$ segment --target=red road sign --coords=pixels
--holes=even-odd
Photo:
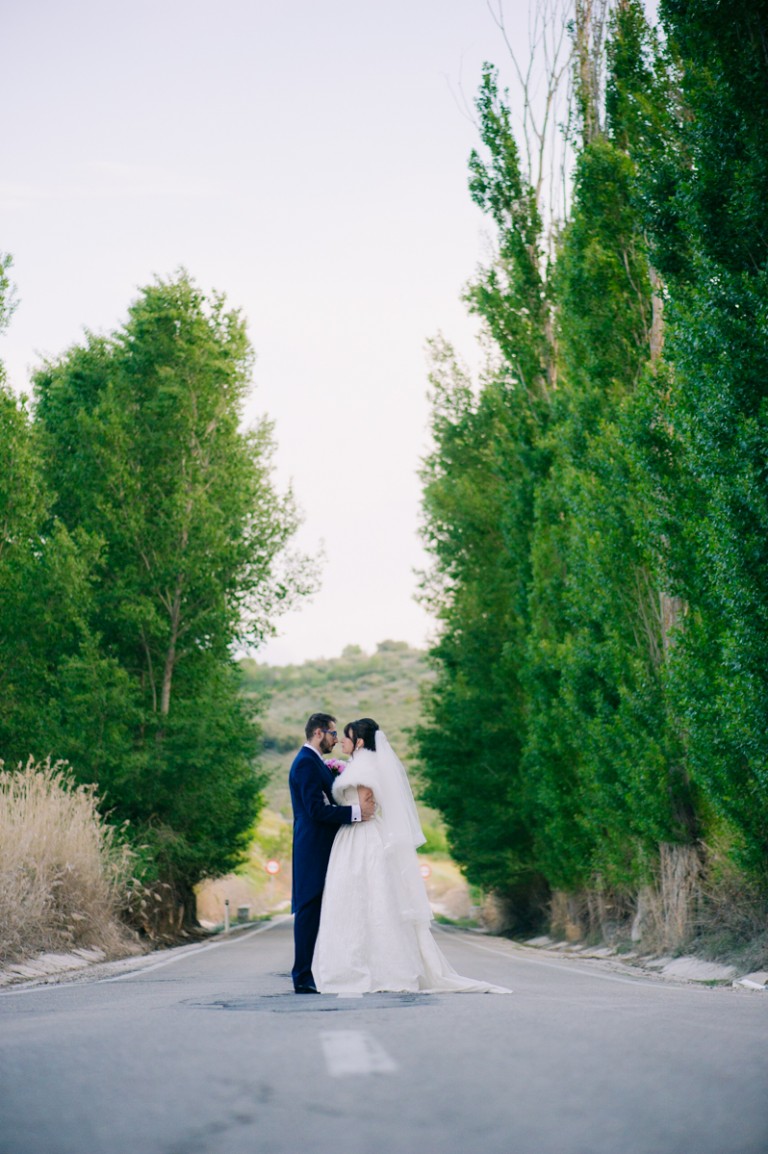
[[[420,865],[420,872],[422,877],[426,879],[431,876],[431,868],[428,863],[424,863]]]
[[[280,864],[277,860],[271,859],[266,863],[265,868],[267,873],[274,876],[280,871]]]

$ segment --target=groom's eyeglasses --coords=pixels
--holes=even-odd
[[[337,730],[323,729],[322,732],[329,734],[335,738],[337,738]]]

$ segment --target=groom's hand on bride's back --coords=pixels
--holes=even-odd
[[[369,820],[374,816],[375,808],[375,797],[370,789],[362,788],[359,791],[359,801],[361,812],[361,817],[363,821]]]

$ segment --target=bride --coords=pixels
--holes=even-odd
[[[338,805],[356,804],[370,794],[376,805],[373,820],[340,828],[334,840],[323,893],[320,927],[311,970],[320,993],[357,994],[376,991],[467,992],[511,992],[505,989],[457,975],[438,948],[430,932],[431,911],[415,851],[425,841],[405,770],[376,722],[368,717],[345,725],[342,750],[350,759],[334,783],[333,794]]]

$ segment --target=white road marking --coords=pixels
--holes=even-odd
[[[547,961],[541,958],[527,956],[512,947],[509,952],[485,945],[475,941],[468,936],[462,934],[461,939],[463,943],[483,952],[489,953],[516,962],[520,961],[541,967],[555,969],[561,972],[573,973],[605,981],[636,986],[651,987],[655,989],[689,990],[697,988],[695,986],[670,983],[665,983],[639,975],[637,978],[605,974],[596,969],[581,969],[571,963],[570,959],[565,957],[560,961]],[[437,929],[451,937],[453,933],[438,926]]]
[[[329,1074],[333,1077],[345,1076],[354,1074],[367,1075],[377,1073],[394,1073],[397,1069],[397,1065],[375,1039],[366,1032],[353,1030],[322,1031],[320,1038]]]
[[[92,984],[105,984],[132,979],[187,958],[194,953],[198,954],[243,941],[277,926],[288,920],[288,914],[261,924],[253,929],[242,932],[235,936],[227,938],[223,935],[215,941],[204,945],[197,944],[176,948],[169,957],[157,962],[141,966],[139,958],[133,968],[122,974],[112,977],[98,979]],[[37,985],[0,991],[0,997],[15,996],[59,989],[71,988],[73,983],[66,981],[46,983],[42,978]],[[68,975],[74,975],[83,971],[72,970],[63,972]]]
[[[205,952],[248,939],[258,934],[265,932],[286,919],[281,919],[267,922],[251,930],[243,932],[234,937],[228,938],[222,935],[220,939],[208,944],[200,946],[196,944],[188,948],[182,947],[176,955],[155,963],[115,977],[100,979],[96,984],[105,984],[125,980],[151,972],[184,959],[191,953],[199,954]]]

